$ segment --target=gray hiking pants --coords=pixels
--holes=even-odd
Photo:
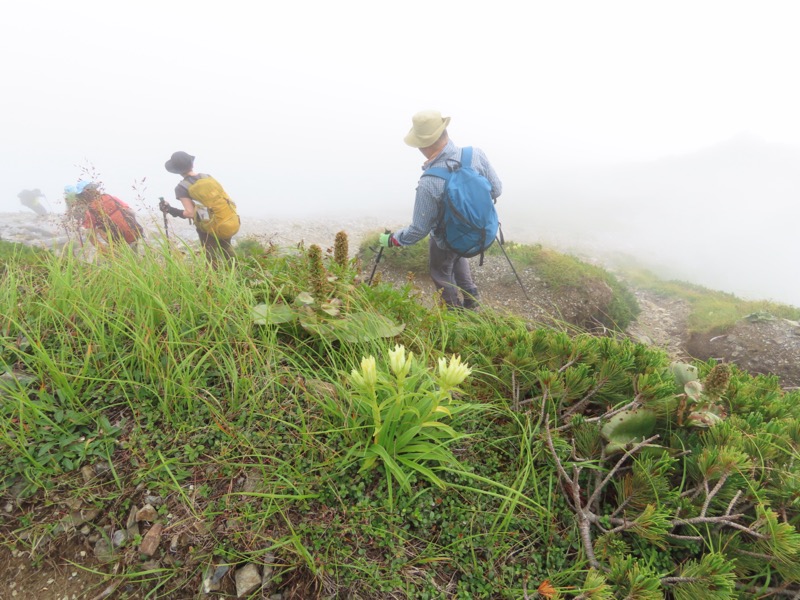
[[[437,289],[441,291],[441,295],[448,308],[461,307],[472,309],[476,308],[478,304],[478,290],[472,278],[470,266],[468,260],[447,249],[440,248],[431,236],[429,243],[429,265],[430,275]],[[463,302],[459,295],[459,289],[463,295]]]

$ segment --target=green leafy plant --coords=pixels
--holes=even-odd
[[[120,549],[115,571],[98,564],[92,572],[138,597],[189,597],[197,594],[207,565],[257,563],[283,597],[518,599],[526,596],[575,600],[622,598],[790,598],[800,593],[800,459],[800,392],[781,389],[774,377],[753,377],[709,360],[670,368],[670,357],[657,349],[564,326],[553,328],[492,311],[455,315],[416,301],[411,286],[364,286],[356,263],[321,255],[323,281],[316,298],[307,253],[301,246],[242,254],[233,269],[214,271],[195,253],[164,245],[86,263],[69,254],[43,253],[35,264],[11,259],[0,273],[0,473],[4,495],[3,539],[41,560],[63,561],[61,535],[81,517],[91,532],[122,528],[135,508],[151,502],[169,531],[151,562],[137,556],[144,528]],[[704,407],[726,411],[724,417],[699,427],[688,416]]]
[[[395,337],[404,329],[404,325],[394,323],[384,315],[368,312],[358,312],[346,315],[341,314],[342,302],[335,298],[318,304],[313,295],[303,292],[296,296],[293,305],[281,303],[268,304],[264,303],[254,306],[251,315],[254,323],[258,325],[278,325],[297,321],[307,331],[320,337],[349,343],[374,339]]]
[[[726,392],[730,379],[730,369],[725,365],[715,365],[711,370],[704,381],[700,382],[697,367],[684,363],[673,363],[671,368],[677,384],[682,386],[684,391],[679,396],[680,401],[677,414],[677,424],[698,427],[709,427],[723,420],[727,414],[726,407],[721,403],[721,398]]]
[[[455,416],[478,407],[454,399],[459,387],[471,372],[468,366],[457,356],[439,360],[437,371],[433,374],[415,362],[414,355],[398,344],[388,355],[389,370],[378,370],[374,356],[363,358],[359,370],[353,369],[350,375],[352,393],[348,398],[349,406],[341,412],[348,417],[348,428],[356,434],[354,450],[361,458],[361,471],[367,471],[379,464],[383,466],[391,501],[394,481],[402,491],[410,492],[412,477],[418,475],[443,489],[444,482],[429,465],[433,464],[457,466],[458,462],[450,449],[450,445],[464,436],[447,423]]]
[[[608,442],[605,449],[607,454],[612,454],[623,450],[632,444],[641,442],[652,434],[656,425],[656,415],[654,411],[642,407],[630,410],[625,410],[617,413],[610,418],[601,429],[601,433]]]

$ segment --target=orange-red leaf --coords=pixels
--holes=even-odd
[[[557,591],[548,580],[544,580],[539,586],[537,591],[540,596],[544,598],[550,599],[556,597]]]

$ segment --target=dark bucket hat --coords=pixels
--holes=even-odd
[[[181,175],[191,170],[192,170],[193,164],[195,157],[183,151],[178,151],[173,153],[170,159],[165,163],[165,167],[168,172]]]

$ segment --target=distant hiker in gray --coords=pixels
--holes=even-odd
[[[385,233],[380,236],[380,244],[384,247],[412,245],[430,234],[429,247],[429,265],[430,275],[447,308],[477,309],[479,293],[471,273],[470,265],[464,254],[453,250],[453,245],[446,242],[443,222],[446,181],[438,176],[427,176],[423,174],[418,183],[411,225],[393,233]],[[443,169],[452,172],[460,167],[462,148],[457,146],[449,139],[447,128],[451,117],[443,118],[439,111],[427,110],[419,112],[412,117],[412,127],[404,140],[407,145],[419,149],[426,159],[422,167],[423,171]],[[471,153],[471,168],[488,181],[487,187],[492,201],[502,194],[502,184],[483,151],[475,147]],[[493,233],[489,243],[495,239]]]
[[[37,215],[44,216],[48,214],[48,210],[42,203],[45,198],[41,191],[37,188],[32,190],[22,190],[18,195],[21,204],[34,211]]]

